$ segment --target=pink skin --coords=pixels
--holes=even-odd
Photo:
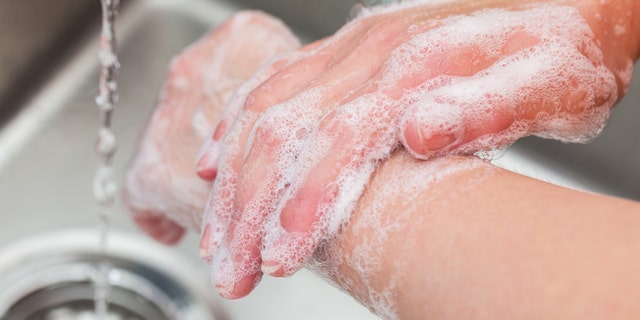
[[[217,174],[217,162],[221,146],[221,141],[228,131],[230,123],[232,123],[240,111],[245,101],[247,95],[281,68],[283,64],[287,63],[295,52],[287,54],[283,54],[258,70],[254,74],[250,79],[238,87],[238,88],[227,104],[225,110],[217,124],[213,133],[201,148],[201,153],[197,159],[196,172],[200,178],[206,181],[213,181]]]
[[[206,200],[211,188],[211,182],[201,180],[194,170],[194,164],[198,156],[199,147],[210,135],[210,130],[237,87],[251,76],[256,69],[274,56],[297,48],[299,43],[295,36],[278,20],[259,12],[244,11],[236,14],[218,28],[206,35],[173,59],[158,105],[140,140],[139,149],[127,174],[124,191],[124,198],[136,223],[150,236],[164,244],[175,244],[183,237],[186,228],[200,229]],[[269,45],[264,45],[263,40],[268,35]]]
[[[568,140],[588,138],[598,131],[621,90],[617,83],[628,81],[607,70],[593,34],[587,28],[563,34],[563,26],[549,21],[549,35],[521,26],[519,22],[496,20],[493,30],[469,30],[463,39],[448,37],[444,26],[456,26],[456,15],[476,13],[477,8],[470,4],[439,8],[421,6],[369,16],[353,21],[332,37],[306,48],[282,65],[263,82],[247,92],[244,101],[236,105],[235,122],[225,117],[213,138],[223,139],[214,151],[204,150],[208,165],[201,168],[206,179],[216,179],[207,207],[201,250],[206,259],[211,260],[216,288],[226,298],[239,298],[249,293],[262,277],[262,271],[275,276],[287,276],[301,268],[322,241],[328,239],[342,221],[331,216],[338,210],[343,217],[349,212],[378,161],[386,159],[401,143],[415,156],[424,159],[451,153],[468,154],[505,145],[525,135],[535,134]],[[500,72],[518,66],[517,59],[533,60],[541,56],[550,62],[528,70],[535,83]],[[454,106],[461,110],[452,118],[442,118],[441,111],[449,112]],[[550,33],[561,48],[544,46]],[[470,94],[459,88],[483,89],[479,95]],[[515,5],[499,2],[502,7],[519,10]],[[559,129],[557,119],[563,119],[564,129]],[[478,86],[487,82],[503,86]],[[538,13],[538,22],[548,18]]]
[[[588,137],[601,123],[585,115],[598,108],[606,112],[628,79],[615,78],[620,86],[613,85],[593,74],[596,90],[581,90],[594,84],[579,77],[594,71],[572,64],[562,77],[544,78],[565,61],[551,58],[552,66],[537,68],[531,77],[547,79],[533,84],[517,78],[500,88],[480,88],[481,95],[459,95],[454,88],[478,88],[477,74],[496,82],[505,77],[491,69],[505,59],[536,47],[541,41],[537,33],[503,25],[507,32],[497,37],[473,31],[470,38],[488,37],[495,46],[488,48],[474,42],[461,42],[437,36],[440,27],[449,23],[443,16],[472,13],[477,8],[457,5],[450,8],[413,8],[400,12],[389,12],[355,20],[334,36],[275,59],[259,70],[232,95],[233,90],[260,64],[285,47],[297,47],[296,39],[281,24],[255,13],[239,14],[174,61],[160,104],[141,141],[141,149],[127,178],[125,198],[141,228],[163,243],[176,243],[189,225],[197,228],[201,221],[200,209],[207,206],[202,228],[201,255],[212,263],[212,273],[217,290],[226,298],[239,298],[251,292],[264,272],[282,277],[297,271],[313,253],[319,241],[329,238],[342,220],[333,218],[337,199],[343,199],[340,210],[348,214],[359,193],[377,164],[402,143],[417,157],[426,158],[451,153],[470,153],[510,142],[525,134],[546,134],[557,129],[557,123],[537,120],[573,117],[575,124],[556,138],[573,139],[576,132]],[[603,62],[589,50],[593,43],[586,41],[574,52],[597,68]],[[431,52],[406,55],[401,49],[419,35],[428,38],[417,47]],[[441,117],[441,111],[458,108],[453,125]],[[526,92],[510,100],[495,101],[504,91]],[[226,102],[227,108],[214,132],[204,129],[210,127]],[[397,68],[399,62],[416,61],[406,69]],[[205,201],[206,193],[217,176],[209,201]],[[272,51],[265,50],[264,44],[282,44]],[[198,144],[206,140],[197,163]],[[291,172],[283,170],[283,164],[290,165]],[[553,58],[553,52],[539,50]],[[357,177],[346,184],[349,175]],[[514,123],[523,124],[513,131]],[[485,136],[498,139],[487,142]],[[197,173],[192,172],[196,161]]]

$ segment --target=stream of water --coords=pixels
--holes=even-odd
[[[98,166],[93,183],[93,192],[98,208],[99,230],[99,254],[105,254],[107,249],[107,242],[111,216],[115,202],[117,186],[113,176],[113,159],[116,149],[116,139],[112,129],[112,117],[115,105],[118,99],[116,79],[119,67],[117,55],[117,42],[115,30],[115,21],[119,11],[119,0],[101,0],[102,10],[102,25],[99,40],[99,51],[98,55],[100,68],[99,81],[99,91],[96,101],[98,108],[99,120],[98,137],[96,145],[96,150],[98,161]],[[108,276],[111,268],[106,262],[102,262],[96,268],[97,272],[94,278],[94,300],[97,319],[103,320],[107,318],[110,287]]]

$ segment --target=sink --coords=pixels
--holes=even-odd
[[[97,92],[97,5],[70,5],[79,0],[59,0],[71,10],[60,23],[71,23],[75,26],[56,33],[56,40],[37,45],[30,42],[12,52],[15,58],[38,49],[38,57],[47,52],[65,52],[59,55],[46,55],[48,59],[39,58],[37,66],[8,68],[7,51],[2,46],[21,46],[21,42],[0,41],[0,70],[16,72],[16,82],[9,83],[7,73],[0,80],[0,119],[5,120],[0,130],[0,209],[1,215],[0,250],[52,231],[97,227],[97,211],[90,188],[96,164],[93,148],[96,139],[97,113],[94,98]],[[219,0],[133,0],[125,2],[117,27],[119,32],[121,69],[119,78],[120,99],[115,112],[114,128],[120,144],[114,168],[121,183],[126,165],[134,150],[137,136],[152,110],[171,57],[212,27],[220,23],[233,12],[243,8],[259,8],[281,17],[296,29],[303,39],[311,39],[331,33],[343,23],[354,1],[283,1],[249,0],[230,2]],[[561,185],[640,200],[640,132],[635,124],[640,120],[640,82],[634,81],[624,100],[616,107],[609,127],[592,144],[570,145],[534,138],[523,139],[510,148],[505,155],[494,161],[497,165]],[[290,278],[273,279],[267,276],[252,295],[238,301],[225,301],[215,297],[215,308],[220,308],[231,319],[378,319],[347,295],[330,286],[310,272],[303,271]],[[172,251],[183,265],[189,267],[188,281],[209,282],[208,270],[197,256],[198,237],[191,233]],[[113,215],[113,227],[119,234],[140,235],[119,203]],[[11,0],[0,4],[0,18],[21,5],[44,2]],[[6,264],[10,256],[0,256],[0,265]],[[4,29],[0,19],[0,35]],[[45,27],[54,29],[54,23]]]

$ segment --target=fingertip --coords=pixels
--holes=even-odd
[[[262,276],[262,272],[257,272],[257,273],[246,276],[238,281],[227,284],[216,284],[215,288],[219,295],[226,299],[232,300],[236,300],[244,297],[251,293],[260,281]]]
[[[286,276],[285,267],[287,261],[283,261],[283,256],[285,259],[288,255],[286,245],[289,239],[288,234],[283,228],[278,226],[270,229],[267,231],[263,240],[263,245],[260,253],[262,260],[261,269],[263,273],[275,277],[282,277]]]
[[[238,261],[233,261],[231,252],[226,245],[222,245],[213,257],[212,268],[212,278],[215,288],[219,295],[227,299],[235,300],[243,297],[249,294],[257,285],[261,279],[262,273],[260,270],[250,271],[242,269],[243,264]]]
[[[457,135],[452,133],[426,132],[420,125],[413,121],[408,121],[405,126],[404,131],[404,136],[403,136],[405,147],[409,149],[417,157],[423,159],[428,159],[440,151],[449,149],[452,146],[458,141]]]
[[[196,174],[202,179],[206,181],[213,181],[217,175],[217,168],[198,168],[197,166],[196,170]]]
[[[213,181],[217,175],[217,166],[216,162],[212,159],[211,155],[205,152],[198,160],[196,167],[196,174],[202,179],[206,181]]]
[[[290,276],[301,269],[314,252],[318,244],[326,222],[321,220],[322,212],[319,208],[326,204],[330,204],[334,202],[339,190],[338,184],[331,183],[323,189],[317,189],[312,185],[308,185],[300,190],[295,198],[287,202],[280,215],[280,227],[269,231],[265,236],[264,244],[261,253],[263,261],[261,268],[263,272],[275,277],[285,277]]]
[[[261,252],[262,260],[261,268],[262,272],[274,277],[287,277],[292,275],[303,268],[304,264],[312,255],[316,248],[319,241],[317,234],[296,232],[292,233],[288,233],[281,229],[279,234],[274,239],[271,234]]]
[[[134,215],[133,219],[136,223],[144,232],[155,240],[166,245],[175,245],[182,239],[186,231],[186,229],[176,223],[163,215],[154,213],[142,212],[138,212]]]
[[[207,263],[211,263],[212,257],[212,252],[210,242],[211,244],[211,224],[207,223],[202,233],[201,239],[199,245],[199,256],[200,256],[202,260],[206,261]]]
[[[466,134],[466,130],[464,118],[464,111],[462,107],[456,104],[446,103],[441,98],[429,96],[425,96],[419,101],[407,109],[400,124],[401,135],[400,136],[403,144],[413,156],[419,159],[429,159],[442,152],[455,148],[461,141]]]
[[[213,138],[212,138],[205,141],[201,147],[197,157],[196,158],[195,170],[197,175],[202,179],[206,181],[213,181],[217,175],[218,169],[217,162],[219,157],[221,145],[220,142]]]
[[[274,277],[281,277],[285,276],[283,267],[279,262],[273,261],[263,261],[262,266],[261,264],[261,269],[264,274],[267,274]]]
[[[404,129],[404,133],[403,135],[405,147],[416,154],[424,156],[427,154],[427,150],[422,142],[424,139],[421,128],[420,130],[414,121],[408,121],[405,125]]]
[[[180,226],[176,225],[171,230],[167,230],[163,236],[156,240],[166,245],[172,246],[178,244],[180,241],[184,236],[186,232],[186,229]]]
[[[220,141],[222,138],[226,133],[229,126],[227,121],[223,120],[217,125],[217,126],[212,136],[213,141]]]

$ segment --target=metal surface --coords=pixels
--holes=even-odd
[[[85,25],[99,16],[99,2],[82,0],[59,0],[53,1],[27,0],[2,0],[0,4],[0,123],[14,114],[18,107],[44,78],[54,72],[59,63],[78,43],[85,29],[77,27]]]
[[[224,318],[221,310],[212,304],[214,300],[208,286],[188,276],[195,271],[187,264],[179,263],[175,253],[147,239],[114,231],[109,240],[108,254],[97,253],[98,241],[93,228],[57,230],[22,239],[0,250],[0,287],[4,288],[0,294],[0,320],[57,319],[62,315],[87,315],[93,308],[93,280],[99,272],[98,265],[105,263],[109,264],[108,281],[111,285],[110,302],[110,319],[173,320],[219,320]]]
[[[358,0],[306,0],[302,1],[290,0],[237,0],[248,7],[260,9],[279,17],[285,21],[289,25],[313,38],[325,37],[333,33],[341,27],[347,20],[351,9]]]
[[[97,26],[83,21],[67,20],[76,29],[94,30],[89,40],[62,60],[51,77],[36,73],[12,74],[13,78],[32,80],[21,82],[30,99],[10,107],[18,115],[0,129],[0,217],[2,224],[0,235],[0,249],[18,239],[65,227],[92,226],[97,222],[96,209],[90,189],[91,180],[96,166],[93,152],[97,127],[97,112],[93,101],[97,91]],[[338,0],[322,1],[283,1],[245,0],[242,5],[216,0],[133,0],[119,21],[121,71],[120,76],[120,101],[115,113],[114,128],[120,143],[115,165],[117,176],[121,180],[126,164],[134,149],[137,135],[150,113],[163,80],[170,57],[242,6],[259,7],[283,17],[285,21],[308,31],[313,36],[324,35],[336,29],[347,16],[350,3]],[[586,145],[568,145],[537,139],[528,139],[515,145],[505,156],[497,161],[500,165],[546,180],[578,188],[640,200],[640,133],[636,124],[640,119],[640,82],[635,81],[623,102],[616,107],[610,125],[594,143]],[[375,319],[366,309],[356,304],[353,300],[308,272],[304,271],[288,279],[273,279],[267,276],[253,294],[239,301],[221,303],[231,318],[244,319]],[[197,236],[191,234],[175,251],[178,263],[191,266],[196,270],[187,275],[190,280],[209,285],[208,270],[197,256]],[[114,227],[124,232],[138,232],[124,211],[120,209],[115,212]],[[62,40],[54,51],[61,51],[71,46]],[[7,51],[5,42],[0,42],[0,53]],[[19,39],[7,45],[21,46]],[[0,255],[0,262],[10,258]]]

